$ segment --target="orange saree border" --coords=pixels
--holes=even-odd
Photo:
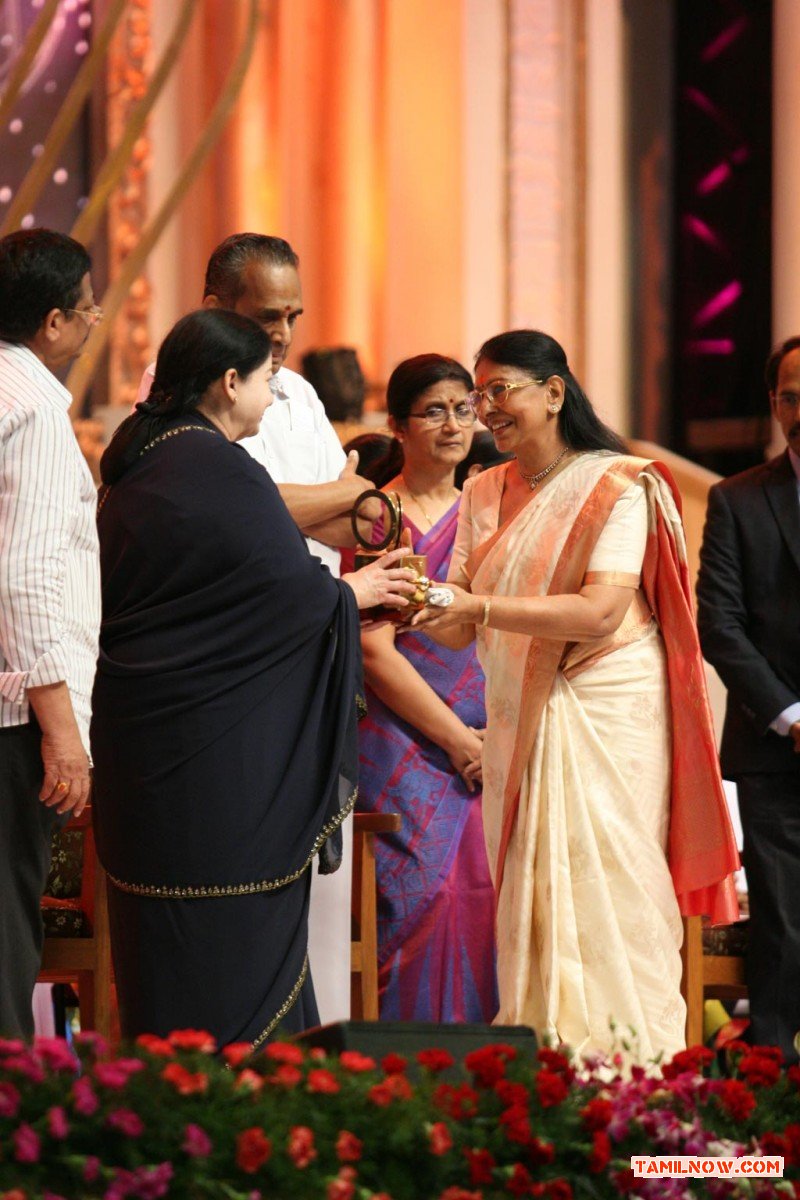
[[[655,503],[655,526],[649,532],[642,574],[643,590],[661,628],[666,654],[673,735],[669,862],[680,910],[685,915],[707,914],[715,924],[737,920],[738,908],[732,878],[739,861],[721,781],[687,568],[659,504]],[[649,460],[627,457],[618,459],[598,481],[580,509],[558,559],[547,595],[573,593],[579,591],[592,551],[616,501],[646,469],[653,468],[669,488],[680,514],[680,495],[667,467]],[[524,669],[519,722],[504,794],[501,832],[496,869],[496,892],[500,894],[508,849],[518,813],[522,777],[536,739],[543,712],[567,644],[532,637]],[[481,549],[476,568],[520,513],[516,513]]]

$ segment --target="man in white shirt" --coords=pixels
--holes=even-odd
[[[240,442],[269,472],[296,523],[307,538],[309,548],[338,576],[340,557],[338,547],[355,544],[349,517],[356,500],[373,485],[357,474],[358,454],[346,456],[312,385],[284,365],[298,318],[304,313],[297,255],[284,239],[260,234],[240,233],[227,238],[213,252],[207,265],[203,306],[228,308],[257,321],[271,337],[275,402],[266,410],[258,435]],[[345,823],[343,864],[335,874],[323,876],[313,873],[309,930],[309,955],[321,1019],[324,1023],[349,1016],[350,883],[352,842],[350,823]],[[146,369],[139,390],[139,401],[148,395],[155,368]],[[364,515],[375,520],[381,511],[364,507]]]
[[[31,998],[40,963],[42,939],[40,901],[50,863],[50,840],[60,815],[81,813],[89,796],[88,728],[100,622],[99,556],[95,521],[96,489],[68,419],[71,396],[53,374],[80,353],[91,327],[102,315],[94,303],[88,252],[71,238],[42,228],[12,234],[0,240],[0,713],[0,1035],[31,1037],[33,1030]]]

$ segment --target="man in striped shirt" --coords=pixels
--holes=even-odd
[[[92,478],[75,440],[69,417],[70,395],[54,374],[80,353],[91,327],[102,315],[94,303],[87,250],[71,238],[45,229],[16,232],[0,240],[0,1035],[30,1036],[33,1031],[31,997],[39,966],[42,940],[40,901],[50,863],[50,841],[54,825],[68,813],[80,814],[89,796],[88,726],[100,620],[99,559],[95,521],[96,493]]]

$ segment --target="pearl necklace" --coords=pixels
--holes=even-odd
[[[558,466],[568,452],[570,447],[565,446],[556,458],[547,466],[538,472],[530,475],[524,473],[518,463],[517,464],[519,473],[522,479],[528,483],[531,491]]]

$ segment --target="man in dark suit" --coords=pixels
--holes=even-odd
[[[793,1040],[800,1029],[800,336],[782,343],[769,358],[765,374],[772,411],[786,438],[787,449],[771,461],[723,481],[710,490],[698,585],[698,619],[702,650],[729,690],[721,751],[722,775],[737,782],[744,837],[744,857],[750,900],[749,948],[746,967],[753,1042],[779,1045],[792,1060],[798,1059]]]

